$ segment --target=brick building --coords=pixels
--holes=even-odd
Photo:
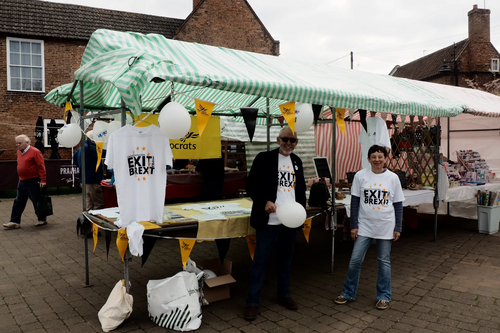
[[[76,5],[54,3],[36,0],[0,0],[0,65],[0,94],[0,151],[6,150],[0,156],[1,161],[15,159],[16,150],[13,137],[22,133],[27,134],[35,143],[34,132],[37,119],[40,115],[44,120],[53,119],[62,119],[62,110],[44,101],[44,95],[59,85],[72,82],[74,71],[79,68],[81,57],[92,32],[100,28],[122,31],[132,31],[146,34],[150,33],[161,34],[167,38],[275,55],[279,55],[279,42],[274,40],[246,0],[239,1],[227,0],[193,0],[193,12],[185,19],[179,19],[95,8]],[[62,158],[70,158],[71,149],[59,149]],[[52,150],[48,148],[43,156],[48,159]]]
[[[480,88],[486,83],[496,79],[499,73],[499,65],[500,54],[490,42],[490,9],[479,9],[475,4],[472,10],[468,12],[468,38],[404,65],[395,67],[390,74],[394,76],[411,79],[451,85],[455,85],[455,80],[457,80],[457,86],[468,87],[466,79],[471,80]]]

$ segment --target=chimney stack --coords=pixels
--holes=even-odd
[[[468,38],[470,43],[479,43],[490,42],[490,9],[479,9],[476,3],[472,10],[468,12],[468,24],[469,34]]]

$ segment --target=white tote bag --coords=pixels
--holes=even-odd
[[[133,296],[127,293],[122,279],[115,286],[111,292],[105,304],[98,313],[98,317],[104,332],[108,332],[115,329],[126,319],[132,314]]]
[[[199,300],[199,291],[197,274],[181,271],[173,276],[162,280],[150,280],[147,285],[147,289],[148,309],[151,320],[159,326],[169,329],[180,331],[189,331],[198,329],[201,324],[202,315]]]

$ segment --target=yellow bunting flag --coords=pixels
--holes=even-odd
[[[249,250],[250,255],[253,261],[255,252],[256,244],[256,235],[247,235],[246,238]]]
[[[118,232],[116,242],[117,247],[121,257],[122,261],[124,261],[124,259],[127,247],[128,247],[128,239],[127,235],[126,230],[122,229],[119,229]]]
[[[293,133],[295,134],[295,102],[290,102],[279,105],[279,107],[283,116],[284,117]]]
[[[345,124],[344,120],[345,114],[345,109],[337,108],[336,109],[336,121],[341,131],[343,136],[345,136]]]
[[[96,171],[95,169],[96,173],[100,164],[103,151],[103,142],[96,142],[96,146],[97,158]]]
[[[186,268],[187,261],[193,248],[196,241],[196,239],[179,239],[179,242],[181,253],[183,267]]]
[[[68,112],[71,112],[72,108],[72,106],[70,102],[68,100],[65,105],[65,109],[64,111],[63,118],[66,124],[67,122],[67,116],[66,116]]]
[[[305,220],[303,228],[303,232],[306,240],[309,244],[309,237],[311,229],[312,219],[313,218],[309,218]]]
[[[196,109],[198,126],[198,130],[200,137],[201,137],[206,126],[209,120],[213,110],[215,104],[206,101],[195,99],[195,105]]]
[[[98,239],[98,233],[99,227],[96,225],[92,223],[92,230],[94,245],[93,252],[95,252],[96,247]]]

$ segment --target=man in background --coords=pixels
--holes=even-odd
[[[32,202],[38,220],[35,226],[42,226],[46,224],[46,216],[39,215],[37,212],[37,207],[41,194],[41,188],[46,186],[46,172],[43,155],[38,149],[30,145],[31,142],[28,136],[22,134],[15,137],[17,149],[17,171],[19,176],[19,180],[17,190],[17,195],[14,201],[10,218],[10,222],[3,224],[4,228],[9,229],[20,229],[21,218],[29,198]]]
[[[95,142],[93,141],[92,130],[91,130],[86,133],[87,138],[84,143],[85,147],[85,177],[86,185],[85,189],[86,195],[86,210],[97,210],[105,207],[105,203],[103,190],[101,184],[103,177],[103,163],[100,163],[96,171],[96,168],[98,160],[97,148]],[[73,154],[73,162],[80,170],[80,183],[82,183],[82,175],[83,171],[81,168],[81,147]]]

